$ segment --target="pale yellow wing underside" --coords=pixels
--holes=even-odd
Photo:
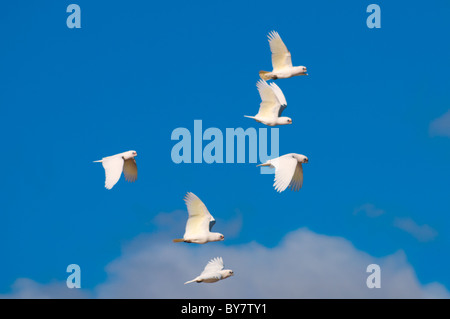
[[[276,31],[271,31],[268,36],[270,47],[272,54],[272,63],[274,72],[281,70],[288,67],[292,67],[291,55],[289,51],[279,35]]]
[[[188,220],[186,224],[185,237],[195,237],[195,235],[201,234],[208,233],[210,229],[210,223],[215,221],[212,216],[209,212],[205,205],[194,193],[188,192],[185,197],[185,201],[188,211]]]
[[[126,160],[125,159],[123,167],[123,171],[125,178],[128,182],[133,182],[137,180],[137,174],[138,174],[136,162],[134,158],[130,158]]]

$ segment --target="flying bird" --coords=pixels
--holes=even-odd
[[[195,194],[188,192],[184,198],[188,211],[188,217],[183,238],[179,239],[174,239],[173,242],[182,242],[202,244],[215,241],[224,241],[224,234],[210,231],[215,223],[215,220],[208,210],[205,205]]]
[[[204,269],[202,273],[194,279],[184,283],[186,284],[194,282],[201,283],[201,282],[210,283],[216,282],[220,280],[228,278],[234,274],[232,270],[227,269],[223,270],[224,267],[222,257],[216,257],[208,262]]]
[[[123,171],[126,180],[130,182],[136,181],[137,177],[137,167],[136,162],[134,158],[138,154],[133,150],[107,157],[105,157],[98,161],[93,162],[101,162],[105,170],[105,187],[110,190],[118,181]]]
[[[298,191],[302,187],[303,181],[303,172],[302,163],[308,163],[308,158],[303,155],[294,153],[290,153],[267,161],[266,163],[258,165],[256,166],[269,166],[275,169],[275,175],[274,186],[276,191],[281,193],[288,187],[294,191]]]
[[[288,78],[295,76],[307,75],[307,68],[303,66],[298,66],[294,67],[292,64],[291,54],[282,40],[280,36],[276,31],[271,31],[268,36],[270,47],[272,54],[272,62],[273,70],[272,72],[264,71],[259,72],[260,77],[264,80],[272,80]]]
[[[262,123],[269,126],[283,125],[292,124],[292,119],[288,117],[281,117],[282,113],[287,106],[287,103],[284,95],[280,88],[274,83],[268,84],[263,80],[259,80],[257,83],[257,87],[262,101],[260,104],[259,112],[254,116],[250,116],[244,115],[246,117],[254,119],[258,122]]]

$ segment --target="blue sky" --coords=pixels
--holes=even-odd
[[[47,1],[5,4],[0,14],[3,48],[0,52],[0,130],[3,140],[0,228],[1,261],[0,294],[11,294],[18,280],[28,280],[42,287],[66,280],[66,266],[75,262],[82,268],[82,288],[91,296],[100,296],[98,286],[109,286],[115,263],[120,264],[127,252],[145,238],[168,249],[182,249],[185,258],[205,252],[186,276],[195,276],[216,252],[228,253],[254,243],[274,252],[292,232],[306,232],[310,235],[344,239],[369,262],[399,255],[419,286],[437,282],[447,294],[450,287],[449,229],[450,189],[450,129],[449,58],[450,4],[444,1],[374,2],[381,6],[381,29],[368,29],[366,8],[371,2],[299,1],[217,2],[161,2],[77,1],[81,9],[81,29],[68,29],[66,8],[71,2]],[[260,101],[256,86],[258,71],[271,69],[267,32],[277,30],[291,52],[294,65],[307,65],[309,76],[276,81],[289,102],[284,114],[294,119],[293,125],[280,127],[280,154],[295,152],[309,156],[309,163],[304,166],[304,184],[300,192],[274,192],[272,175],[261,175],[254,164],[176,164],[171,161],[172,131],[181,126],[193,131],[194,120],[201,119],[205,128],[264,127],[242,115],[256,114]],[[189,190],[200,197],[217,220],[215,231],[227,230],[232,234],[224,242],[195,247],[173,248],[168,235],[182,236],[186,214],[183,198]],[[138,152],[139,179],[131,185],[122,178],[110,192],[104,188],[104,169],[91,161],[132,149]],[[231,289],[240,280],[237,275],[224,284]],[[158,272],[159,268],[144,268],[142,274]],[[336,260],[326,258],[330,268]],[[317,282],[318,291],[328,289]]]

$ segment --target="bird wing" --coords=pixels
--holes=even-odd
[[[216,257],[209,261],[208,263],[201,274],[201,276],[207,274],[216,273],[223,269],[224,267],[222,257]]]
[[[124,163],[124,159],[120,156],[114,156],[104,159],[103,158],[102,164],[105,170],[105,186],[107,189],[111,189],[118,181],[120,178],[123,169]]]
[[[189,216],[186,225],[186,235],[207,232],[211,229],[213,224],[214,224],[215,220],[208,210],[204,204],[194,193],[188,192],[185,197],[185,202],[187,206]]]
[[[211,220],[210,219],[209,227],[209,231],[211,231],[213,226],[214,226],[216,222],[214,218]]]
[[[286,46],[279,35],[277,31],[271,31],[268,36],[270,47],[272,54],[272,59],[273,71],[281,70],[287,67],[292,67],[291,55]]]
[[[285,155],[275,159],[271,160],[271,164],[275,167],[275,175],[274,186],[276,191],[281,192],[285,190],[291,183],[297,166],[298,161],[293,157],[289,155]]]
[[[303,173],[302,164],[298,162],[297,161],[297,166],[296,166],[294,174],[290,184],[289,183],[289,188],[294,191],[298,191],[302,186],[303,182]]]
[[[262,101],[260,105],[259,111],[256,117],[269,118],[277,117],[279,112],[280,107],[281,105],[274,90],[274,87],[270,86],[267,82],[263,80],[259,80],[257,83],[257,87]]]
[[[124,175],[126,180],[130,182],[132,182],[136,181],[137,177],[137,167],[136,162],[134,158],[130,158],[124,161],[123,170]]]
[[[271,86],[273,91],[275,94],[280,105],[280,107],[277,116],[279,117],[287,106],[287,102],[283,93],[281,89],[273,82],[269,85]]]

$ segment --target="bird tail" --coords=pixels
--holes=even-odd
[[[262,79],[266,81],[272,79],[272,76],[269,74],[272,72],[264,71],[260,71],[259,74],[261,78]]]
[[[193,280],[191,280],[184,283],[184,284],[188,284],[196,281],[195,279]]]
[[[178,238],[180,239],[173,239],[173,242],[176,243],[180,242],[184,242],[184,239],[182,238]]]
[[[265,163],[257,165],[257,167],[262,166],[269,166],[272,164],[268,163]]]
[[[94,163],[99,162],[103,162],[103,160],[99,160],[97,161],[93,161]]]
[[[254,116],[250,116],[244,115],[244,117],[254,119],[256,118]]]

